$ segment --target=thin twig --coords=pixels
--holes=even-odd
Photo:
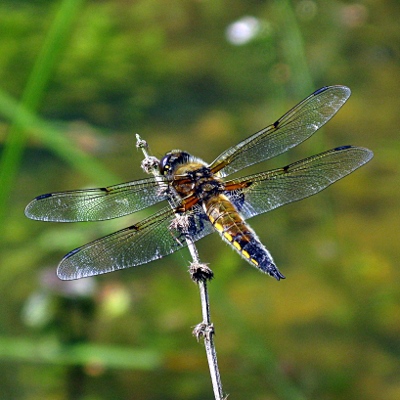
[[[184,234],[188,248],[192,257],[192,261],[189,270],[192,279],[198,286],[200,294],[203,321],[194,328],[193,334],[198,340],[202,337],[204,341],[206,352],[211,378],[214,394],[216,400],[222,400],[226,399],[223,394],[215,346],[213,338],[214,332],[214,328],[210,318],[210,306],[207,286],[207,282],[213,278],[213,271],[205,264],[201,263],[197,249],[191,236],[184,227],[185,226],[184,217],[177,214],[174,228],[179,230]],[[149,155],[147,142],[142,140],[140,136],[136,134],[137,141],[136,146],[142,150],[145,157],[142,163],[142,167],[146,173],[151,173],[158,179],[160,186],[165,187],[165,181],[158,170],[159,160],[154,157]],[[174,208],[172,200],[169,204]]]

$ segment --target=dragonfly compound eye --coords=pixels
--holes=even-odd
[[[163,175],[169,174],[173,172],[179,164],[187,163],[191,158],[190,154],[186,152],[178,150],[171,150],[173,151],[167,153],[160,161],[159,167],[160,169],[160,173]]]

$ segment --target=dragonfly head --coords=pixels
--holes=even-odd
[[[176,169],[178,165],[185,164],[191,161],[193,157],[189,153],[179,150],[172,150],[165,155],[160,161],[159,165],[160,173],[163,175],[168,175],[173,174]]]

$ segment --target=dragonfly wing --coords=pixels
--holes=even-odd
[[[319,192],[363,165],[373,157],[372,151],[364,148],[349,146],[342,146],[293,163],[285,167],[253,175],[245,178],[228,181],[226,187],[239,188],[227,193],[242,214],[244,218],[249,218],[276,208],[286,204],[306,198]]]
[[[221,176],[226,176],[253,164],[272,158],[299,144],[308,138],[333,117],[348,99],[351,93],[350,89],[344,86],[327,86],[316,91],[289,111],[282,117],[273,124],[258,132],[222,153],[210,166],[211,170],[215,173],[220,172]]]
[[[94,221],[111,219],[130,214],[166,199],[165,192],[160,184],[162,184],[153,177],[150,178],[121,184],[108,187],[93,189],[71,191],[51,193],[39,196],[29,203],[25,210],[25,215],[32,219],[45,221],[64,222]]]
[[[63,280],[71,280],[93,276],[140,265],[163,257],[176,251],[186,246],[185,237],[177,230],[170,227],[176,218],[173,210],[168,206],[148,218],[134,225],[94,241],[72,251],[65,256],[58,266],[57,273],[58,277]],[[195,241],[213,232],[213,228],[207,217],[198,205],[195,212],[189,214],[188,220],[188,231]]]

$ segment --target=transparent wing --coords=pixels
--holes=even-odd
[[[241,212],[244,218],[249,218],[289,203],[306,198],[319,192],[363,165],[373,157],[372,151],[364,148],[349,146],[342,146],[299,161],[282,168],[253,175],[245,178],[232,180],[225,184],[234,189],[228,195]]]
[[[171,228],[171,224],[176,217],[173,210],[168,206],[146,219],[134,225],[94,241],[72,251],[65,256],[58,266],[57,273],[58,277],[63,280],[72,280],[96,275],[136,266],[155,260],[172,253],[186,246],[185,238],[175,229]],[[203,210],[197,204],[192,212],[188,214],[188,230],[195,241],[213,232],[214,230]]]
[[[301,143],[308,138],[333,117],[348,99],[351,93],[350,89],[344,86],[327,86],[316,91],[293,108],[273,124],[258,132],[222,153],[210,166],[214,173],[220,171],[221,176],[227,176],[248,166],[274,157]]]
[[[51,193],[39,196],[29,203],[25,210],[25,215],[29,218],[36,220],[60,222],[94,221],[111,219],[130,214],[166,199],[166,197],[159,182],[153,177],[145,179],[102,188]]]

